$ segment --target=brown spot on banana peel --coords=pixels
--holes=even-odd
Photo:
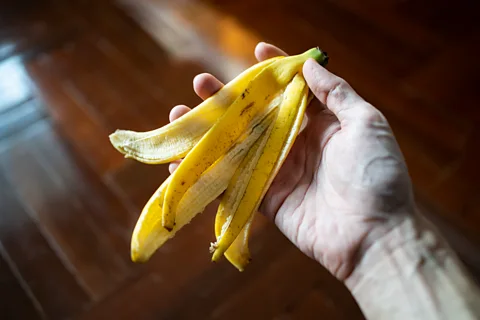
[[[164,227],[164,230],[165,228],[168,232],[172,232],[173,230],[176,226],[177,225],[175,221],[173,224],[173,227],[172,228],[168,227]]]
[[[250,103],[241,111],[240,116],[241,116],[251,108],[255,105],[255,102],[252,102]]]
[[[249,92],[249,90],[247,87],[243,93],[242,91],[241,98],[243,100]]]

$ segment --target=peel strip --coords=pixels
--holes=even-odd
[[[162,227],[161,220],[161,213],[164,202],[165,192],[166,188],[171,181],[173,175],[169,176],[149,200],[143,210],[133,232],[131,243],[131,257],[134,262],[140,262],[147,261],[155,251],[169,239],[173,237],[181,228],[187,224],[210,203],[218,197],[226,188],[236,169],[252,146],[261,135],[270,125],[273,121],[275,116],[275,109],[271,110],[258,125],[244,135],[229,151],[207,170],[204,173],[200,178],[186,193],[179,206],[179,213],[177,217],[177,223],[171,232]]]
[[[249,179],[254,169],[254,166],[266,144],[275,123],[272,123],[269,127],[255,143],[249,151],[238,167],[228,186],[226,191],[222,198],[223,205],[219,206],[216,216],[215,223],[215,235],[218,242],[223,235],[233,216],[228,213],[233,212],[238,206],[247,185]],[[243,271],[250,260],[250,253],[248,247],[248,239],[251,225],[255,216],[253,214],[247,223],[243,228],[239,235],[225,253],[226,259],[240,271]],[[210,250],[214,251],[217,244],[212,244]],[[224,199],[228,199],[226,202]]]
[[[274,127],[269,137],[265,147],[261,150],[261,154],[257,162],[253,163],[254,169],[250,177],[244,182],[246,185],[245,191],[240,194],[240,200],[234,198],[235,196],[223,198],[218,211],[225,210],[227,216],[231,216],[228,221],[216,245],[212,260],[217,261],[231,245],[252,215],[256,212],[265,194],[292,146],[300,128],[308,100],[308,88],[302,76],[298,73],[287,87],[284,94],[285,96],[278,112],[278,115],[274,123]]]
[[[178,204],[186,192],[199,178],[202,173],[230,148],[233,143],[264,110],[274,95],[282,90],[300,70],[306,60],[314,55],[318,55],[319,51],[315,49],[296,56],[286,57],[271,64],[263,69],[249,84],[243,93],[233,103],[224,114],[203,137],[187,155],[175,172],[171,182],[168,186],[166,191],[165,204],[163,208],[162,223],[166,229],[171,230],[174,226]]]
[[[249,83],[259,72],[272,63],[279,60],[284,57],[275,57],[256,64],[244,71],[216,93],[204,101],[191,111],[172,122],[160,128],[151,131],[143,132],[138,132],[127,130],[117,130],[109,136],[112,145],[127,158],[132,158],[140,162],[150,164],[161,164],[171,162],[185,157],[188,153],[204,135],[225,112],[228,108],[243,91]]]

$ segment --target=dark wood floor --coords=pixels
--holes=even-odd
[[[480,274],[480,169],[480,114],[478,82],[480,26],[476,1],[460,0],[449,6],[449,1],[418,0],[362,1],[347,0],[299,1],[124,0],[116,6],[104,0],[3,1],[0,8],[0,313],[2,319],[290,319],[362,319],[361,313],[347,290],[319,266],[298,252],[272,225],[259,216],[251,244],[254,262],[241,274],[225,262],[211,264],[207,246],[213,239],[213,208],[208,209],[145,265],[136,265],[129,261],[129,242],[132,228],[144,203],[168,174],[166,166],[147,166],[123,158],[109,145],[108,134],[119,127],[145,131],[167,123],[169,109],[176,104],[195,105],[199,103],[190,83],[198,72],[212,72],[227,81],[253,61],[252,50],[258,40],[270,41],[295,54],[317,44],[331,55],[330,69],[348,80],[357,90],[385,113],[392,125],[406,157],[421,206],[430,217],[440,223],[455,248],[474,273]]]

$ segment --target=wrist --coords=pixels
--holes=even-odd
[[[418,245],[429,247],[434,245],[436,238],[433,233],[426,230],[423,222],[417,213],[401,215],[396,219],[381,225],[371,230],[360,247],[351,273],[347,279],[345,279],[345,284],[352,292],[370,277],[380,271],[389,273],[392,275],[399,270],[393,270],[391,264],[393,255],[410,247],[420,246]]]
[[[415,214],[407,217],[376,241],[372,243],[357,262],[352,274],[346,279],[345,283],[368,319],[409,319],[413,318],[432,319],[478,319],[474,316],[480,314],[480,308],[478,304],[480,294],[473,281],[454,253],[432,225],[416,212]]]

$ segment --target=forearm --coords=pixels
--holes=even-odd
[[[358,262],[353,274],[347,279],[346,284],[350,289],[368,320],[381,319],[480,319],[480,296],[479,291],[474,282],[456,256],[432,227],[418,217],[411,217],[388,233],[380,240],[373,243]]]

